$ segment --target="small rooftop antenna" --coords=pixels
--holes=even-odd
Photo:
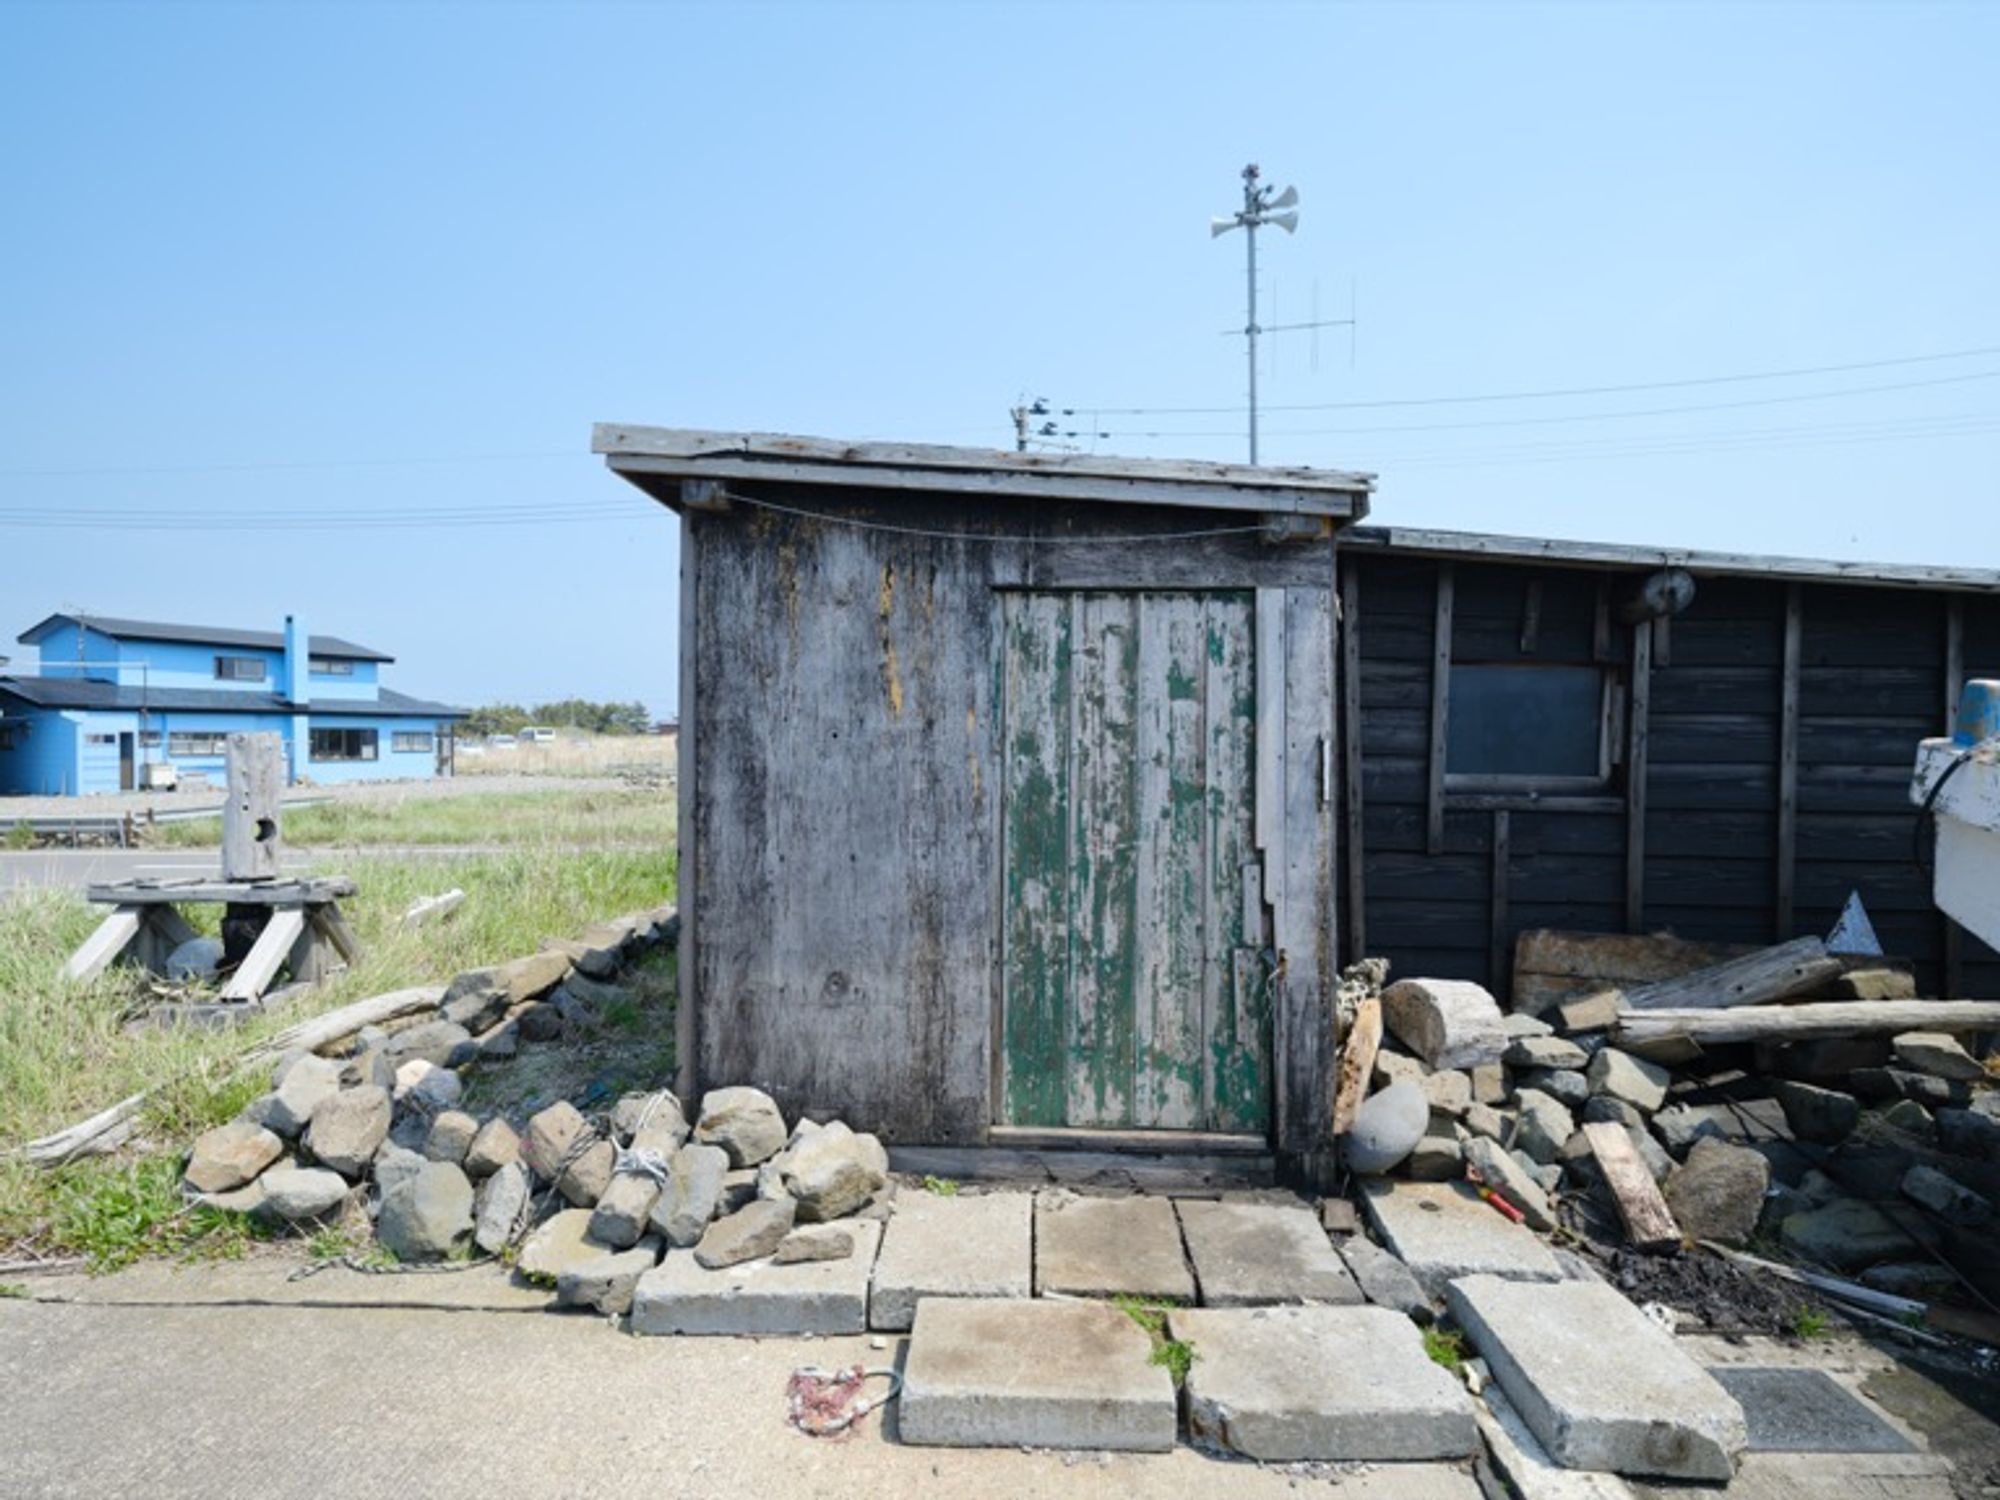
[[[1299,216],[1295,208],[1300,198],[1295,187],[1287,186],[1281,191],[1260,184],[1260,169],[1254,162],[1243,169],[1243,208],[1231,217],[1216,217],[1209,220],[1212,238],[1240,227],[1246,231],[1247,313],[1244,329],[1248,370],[1248,426],[1249,464],[1259,463],[1259,440],[1257,344],[1260,334],[1347,324],[1353,319],[1303,322],[1264,329],[1257,322],[1257,282],[1256,231],[1266,225],[1275,225],[1289,234],[1295,233]]]

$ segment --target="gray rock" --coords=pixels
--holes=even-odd
[[[199,936],[181,943],[170,952],[165,963],[166,976],[173,981],[208,980],[215,978],[225,953],[220,939]]]
[[[1342,1159],[1349,1170],[1367,1176],[1387,1172],[1404,1160],[1427,1132],[1430,1116],[1429,1103],[1420,1084],[1406,1081],[1393,1084],[1365,1099],[1356,1111],[1353,1124],[1341,1144]]]
[[[615,1166],[616,1148],[611,1141],[599,1139],[572,1157],[556,1182],[557,1191],[576,1208],[589,1208],[598,1203],[611,1184]]]
[[[480,1128],[477,1118],[462,1111],[447,1110],[435,1116],[422,1151],[430,1160],[462,1165]]]
[[[1371,1074],[1372,1085],[1379,1088],[1402,1082],[1421,1084],[1433,1071],[1421,1059],[1385,1046],[1377,1054]]]
[[[566,1101],[559,1101],[530,1118],[522,1156],[539,1181],[553,1182],[564,1169],[570,1156],[591,1133],[589,1124],[575,1107]]]
[[[714,1270],[772,1254],[794,1226],[796,1207],[791,1201],[755,1201],[747,1207],[708,1226],[693,1253],[697,1263],[707,1269]]]
[[[519,1136],[505,1118],[496,1115],[480,1126],[469,1144],[462,1164],[468,1175],[476,1179],[484,1178],[521,1159],[522,1147]]]
[[[1467,1163],[1484,1185],[1521,1211],[1529,1227],[1546,1232],[1555,1228],[1555,1221],[1546,1193],[1538,1182],[1500,1144],[1476,1135],[1463,1145]]]
[[[555,1288],[565,1269],[611,1252],[614,1247],[604,1245],[589,1234],[590,1210],[568,1209],[557,1213],[534,1228],[522,1241],[516,1259],[516,1268],[522,1277],[536,1284]]]
[[[511,1240],[515,1229],[525,1220],[531,1192],[531,1179],[526,1165],[517,1160],[497,1168],[480,1183],[475,1194],[474,1243],[488,1255],[499,1255]]]
[[[1463,1175],[1463,1153],[1457,1135],[1433,1132],[1421,1138],[1405,1160],[1403,1169],[1411,1179],[1417,1181],[1454,1181]]]
[[[1579,1070],[1584,1068],[1590,1059],[1583,1049],[1563,1038],[1550,1035],[1531,1035],[1512,1040],[1501,1059],[1509,1067],[1554,1070]]]
[[[596,1204],[589,1233],[606,1244],[623,1249],[635,1245],[646,1236],[650,1214],[661,1195],[661,1186],[652,1177],[639,1173],[619,1173],[614,1175]]]
[[[594,1013],[601,1013],[612,1006],[631,1004],[635,997],[629,987],[597,980],[581,974],[569,976],[562,986],[571,1000],[584,1006]]]
[[[463,972],[454,977],[441,1000],[440,1009],[444,1020],[472,1032],[483,1031],[494,1024],[507,1010],[507,991],[497,969],[490,967]]]
[[[1476,1103],[1468,1109],[1462,1123],[1470,1132],[1491,1139],[1504,1145],[1511,1136],[1514,1126],[1513,1114],[1482,1103]]]
[[[1652,1130],[1668,1151],[1677,1157],[1683,1157],[1698,1139],[1705,1137],[1725,1137],[1729,1132],[1726,1127],[1727,1113],[1715,1106],[1676,1104],[1663,1109],[1652,1117]]]
[[[1935,1122],[1940,1145],[1949,1152],[1991,1162],[2000,1162],[2000,1122],[1980,1111],[1969,1109],[1941,1109],[1936,1113]]]
[[[1556,1162],[1564,1142],[1576,1131],[1574,1119],[1561,1102],[1537,1090],[1524,1088],[1517,1091],[1516,1100],[1519,1114],[1511,1147],[1524,1153],[1540,1166]]]
[[[1675,1160],[1659,1143],[1642,1124],[1629,1124],[1624,1127],[1636,1151],[1648,1168],[1655,1182],[1662,1183],[1675,1167]]]
[[[638,1280],[659,1263],[661,1246],[657,1237],[647,1237],[628,1249],[577,1260],[558,1274],[556,1303],[560,1306],[588,1307],[608,1316],[621,1316],[630,1310]]]
[[[384,1195],[376,1231],[382,1243],[402,1261],[424,1261],[444,1258],[473,1234],[474,1188],[459,1165],[429,1160],[418,1172]]]
[[[730,1214],[763,1196],[791,1196],[787,1193],[767,1195],[759,1193],[759,1185],[764,1167],[733,1170],[725,1173],[716,1211],[718,1217]],[[774,1158],[764,1166],[771,1166],[782,1158]]]
[[[240,1119],[209,1130],[196,1140],[185,1173],[185,1183],[199,1193],[212,1194],[230,1192],[254,1180],[275,1162],[285,1149],[277,1133]]]
[[[1860,1108],[1858,1101],[1848,1094],[1798,1081],[1781,1080],[1772,1084],[1773,1093],[1780,1103],[1788,1125],[1797,1139],[1818,1144],[1834,1144],[1845,1139],[1859,1120]]]
[[[857,1134],[837,1120],[787,1149],[779,1160],[784,1189],[797,1205],[797,1217],[807,1223],[840,1218],[867,1203],[887,1182],[887,1156],[880,1143],[873,1135]],[[754,1177],[750,1188],[753,1198],[756,1192]]]
[[[1645,1112],[1657,1111],[1665,1105],[1670,1075],[1665,1068],[1610,1047],[1603,1047],[1590,1060],[1586,1074],[1593,1092],[1621,1100]]]
[[[1906,1234],[1874,1207],[1859,1200],[1840,1198],[1820,1207],[1786,1216],[1779,1229],[1784,1246],[1801,1257],[1840,1272],[1852,1272],[1877,1262],[1906,1258],[1915,1247]]]
[[[339,1093],[342,1063],[307,1054],[285,1066],[272,1094],[264,1123],[273,1131],[288,1138],[297,1138],[309,1125],[313,1112],[324,1102]]]
[[[399,1069],[408,1061],[421,1059],[441,1068],[450,1066],[450,1059],[460,1046],[472,1040],[470,1031],[466,1027],[447,1020],[439,1019],[408,1028],[391,1036],[384,1045],[384,1052]]]
[[[1583,1123],[1615,1123],[1644,1130],[1647,1125],[1646,1114],[1623,1100],[1599,1094],[1591,1096],[1581,1107],[1580,1118]]]
[[[258,1182],[263,1190],[266,1210],[289,1223],[317,1219],[337,1209],[345,1199],[350,1189],[348,1182],[337,1172],[321,1168],[278,1167],[265,1172]]]
[[[1426,1076],[1420,1083],[1432,1111],[1454,1118],[1462,1116],[1473,1101],[1471,1078],[1465,1071],[1440,1069]]]
[[[1509,1041],[1496,1000],[1482,986],[1466,981],[1416,978],[1401,980],[1382,993],[1384,1020],[1389,1030],[1432,1068],[1468,1068],[1499,1060]]]
[[[372,1170],[379,1194],[384,1196],[400,1183],[415,1176],[428,1161],[420,1153],[390,1140],[385,1142],[378,1149],[373,1160]]]
[[[611,1115],[611,1127],[615,1137],[628,1145],[635,1144],[635,1137],[643,1125],[649,1138],[655,1142],[672,1137],[672,1147],[663,1154],[669,1155],[686,1141],[690,1130],[677,1097],[670,1090],[663,1089],[650,1092],[625,1094],[615,1105]]]
[[[456,1107],[463,1095],[463,1080],[451,1068],[435,1064],[426,1059],[408,1059],[397,1068],[393,1096],[399,1107],[429,1116]]]
[[[1872,1143],[1927,1145],[1936,1138],[1936,1127],[1929,1113],[1921,1105],[1909,1100],[1900,1100],[1886,1107],[1866,1111],[1856,1129]]]
[[[1519,1088],[1536,1091],[1558,1100],[1566,1107],[1575,1110],[1583,1107],[1591,1100],[1589,1085],[1583,1073],[1571,1070],[1535,1069],[1519,1074]]]
[[[1496,1107],[1505,1102],[1512,1090],[1508,1071],[1503,1064],[1496,1062],[1477,1065],[1469,1070],[1474,1102]]]
[[[810,1224],[793,1229],[778,1245],[772,1256],[774,1264],[790,1264],[814,1261],[846,1259],[854,1253],[855,1243],[853,1234],[850,1230],[829,1224]]]
[[[535,1043],[553,1041],[561,1035],[563,1027],[562,1017],[554,1006],[545,1002],[527,1006],[515,1019],[523,1040]]]
[[[1716,1139],[1707,1138],[1696,1141],[1684,1164],[1673,1169],[1663,1185],[1663,1195],[1681,1230],[1692,1240],[1711,1240],[1733,1246],[1745,1245],[1755,1234],[1769,1185],[1769,1163],[1760,1153]]]
[[[1503,1032],[1511,1039],[1516,1040],[1524,1038],[1545,1037],[1553,1035],[1555,1028],[1548,1022],[1536,1016],[1517,1011],[1505,1014],[1502,1021]]]
[[[1899,1185],[1903,1195],[1937,1214],[1948,1222],[1962,1227],[1973,1228],[1987,1223],[1992,1218],[1992,1205],[1986,1197],[1964,1186],[1943,1172],[1924,1164],[1917,1164],[1908,1169]]]
[[[516,1056],[519,1048],[520,1034],[518,1025],[511,1021],[496,1026],[475,1038],[479,1060],[483,1062],[496,1062],[509,1060]]]
[[[727,1169],[727,1154],[719,1147],[691,1143],[677,1153],[670,1164],[668,1181],[649,1218],[653,1228],[660,1232],[669,1246],[683,1248],[697,1244],[715,1214]]]
[[[1560,1189],[1564,1169],[1561,1160],[1543,1164],[1519,1150],[1510,1150],[1509,1154],[1524,1172],[1540,1186],[1545,1195],[1552,1198]]]
[[[711,1090],[704,1097],[694,1139],[703,1144],[720,1147],[728,1156],[731,1168],[755,1167],[786,1147],[787,1134],[780,1111],[768,1094],[754,1088],[734,1087]]]
[[[1398,1257],[1358,1233],[1337,1243],[1336,1247],[1352,1276],[1369,1302],[1394,1309],[1421,1324],[1429,1324],[1434,1318],[1433,1306],[1416,1277]]]
[[[1988,1078],[1985,1068],[1950,1034],[1931,1032],[1912,1032],[1895,1036],[1892,1046],[1897,1060],[1909,1069],[1941,1079],[1965,1082],[1982,1082]]]
[[[387,1137],[393,1112],[389,1093],[381,1087],[366,1085],[343,1090],[317,1107],[305,1138],[306,1146],[316,1160],[351,1180],[360,1180]]]

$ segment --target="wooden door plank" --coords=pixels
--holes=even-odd
[[[1135,718],[1146,701],[1138,686],[1143,607],[1135,594],[1089,593],[1071,595],[1069,859],[1071,951],[1067,1019],[1067,1123],[1072,1126],[1123,1127],[1134,1123],[1135,1091],[1134,978],[1139,852],[1146,844],[1135,796]]]
[[[1203,1008],[1205,1128],[1268,1133],[1270,1120],[1269,1083],[1270,986],[1263,951],[1268,944],[1262,868],[1255,846],[1256,702],[1255,621],[1253,595],[1215,595],[1206,600],[1201,658],[1204,755],[1206,762],[1204,822],[1206,870]]]
[[[1279,974],[1273,1029],[1275,1132],[1280,1148],[1306,1162],[1310,1171],[1331,1173],[1328,1133],[1334,1088],[1330,1004],[1334,986],[1333,811],[1324,778],[1324,752],[1333,732],[1332,589],[1286,589],[1282,691],[1284,813],[1280,867],[1283,871],[1281,901],[1275,905]]]
[[[1005,670],[1003,888],[1003,1123],[1057,1127],[1066,1124],[1066,1043],[1070,897],[1068,873],[1070,618],[1066,601],[1048,595],[1010,594],[1003,599]]]
[[[1346,951],[1348,962],[1357,962],[1367,955],[1364,814],[1360,694],[1360,596],[1358,571],[1350,558],[1342,570],[1339,627],[1341,656],[1340,721],[1343,772],[1344,848],[1340,851],[1346,874]]]

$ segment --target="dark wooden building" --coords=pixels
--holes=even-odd
[[[1692,940],[1756,944],[1830,929],[1850,891],[1858,891],[1888,952],[1915,961],[1924,994],[2000,996],[2000,959],[1933,908],[1910,785],[1918,741],[1945,732],[1964,680],[2000,675],[2000,573],[1966,569],[1860,565],[1391,528],[1354,528],[1341,542],[1346,925],[1345,951],[1385,954],[1399,973],[1475,979],[1506,995],[1515,935],[1530,928],[1673,933]],[[1677,573],[1692,582],[1691,601],[1662,578],[1650,607],[1637,599],[1646,581]]]

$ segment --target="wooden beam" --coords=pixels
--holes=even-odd
[[[198,879],[175,882],[132,881],[91,884],[86,889],[86,898],[95,904],[112,905],[175,904],[186,902],[288,906],[328,902],[356,894],[357,886],[348,877],[317,877],[305,879],[264,883]]]
[[[254,944],[220,994],[219,999],[225,1002],[246,1002],[258,1000],[286,961],[307,924],[304,910],[300,907],[278,907],[273,910]]]
[[[678,654],[678,738],[676,748],[676,796],[677,900],[681,916],[677,963],[678,999],[675,1018],[676,1091],[682,1099],[698,1098],[700,1009],[706,1000],[700,978],[699,921],[702,893],[699,874],[698,812],[699,756],[704,737],[698,719],[697,671],[699,614],[697,517],[683,514],[679,527],[680,555]],[[1000,1096],[996,1088],[991,1101],[994,1111],[999,1110]]]
[[[1383,1034],[1382,1006],[1379,997],[1372,996],[1361,1001],[1342,1047],[1331,1125],[1336,1142],[1351,1129],[1355,1114],[1366,1096]]]
[[[306,907],[309,921],[332,946],[341,960],[350,966],[359,964],[362,957],[362,949],[358,939],[347,923],[337,904],[329,902]]]
[[[1525,583],[1523,613],[1518,645],[1519,652],[1523,655],[1532,655],[1538,650],[1543,588],[1542,579],[1534,578]]]
[[[1804,937],[1683,975],[1627,989],[1627,1006],[1635,1011],[1686,1008],[1720,1009],[1761,1004],[1808,991],[1845,971],[1844,960],[1828,953],[1820,938]]]
[[[1449,695],[1455,586],[1454,565],[1446,560],[1437,566],[1433,638],[1430,732],[1428,772],[1426,852],[1434,856],[1444,853],[1445,805],[1445,785],[1449,724]]]
[[[1340,603],[1341,661],[1340,731],[1343,748],[1343,792],[1345,823],[1345,846],[1342,851],[1346,872],[1348,962],[1357,962],[1367,954],[1365,869],[1366,861],[1360,693],[1361,654],[1359,642],[1360,592],[1358,571],[1350,563],[1342,570]]]
[[[1947,600],[1946,610],[1944,734],[1953,732],[1965,678],[1964,652],[1965,614],[1963,597],[1953,596]],[[1944,994],[1954,997],[1962,995],[1964,988],[1963,930],[1953,918],[1939,911]]]
[[[1178,1192],[1273,1186],[1277,1174],[1273,1157],[1229,1154],[1128,1153],[1078,1150],[1017,1150],[1003,1147],[892,1145],[889,1149],[890,1168],[898,1173],[978,1181],[1005,1181],[1044,1184],[1074,1183],[1099,1188],[1120,1188]]]
[[[1797,834],[1798,762],[1802,636],[1802,588],[1794,582],[1785,588],[1785,605],[1778,778],[1778,817],[1775,880],[1775,940],[1781,942],[1794,935]]]
[[[122,905],[110,912],[66,963],[61,972],[63,980],[83,983],[96,978],[137,938],[144,924],[144,913],[138,905]]]
[[[227,792],[222,818],[221,869],[225,881],[269,881],[279,878],[281,867],[280,807],[285,780],[283,741],[277,733],[230,733],[225,740]]]
[[[1649,729],[1652,665],[1653,624],[1649,621],[1633,627],[1625,807],[1626,814],[1625,925],[1628,932],[1640,932],[1645,926],[1645,873],[1649,783]]]
[[[1492,813],[1491,852],[1491,899],[1489,905],[1489,932],[1488,987],[1505,1002],[1511,989],[1511,974],[1508,962],[1509,888],[1511,814],[1504,809]]]
[[[1644,1253],[1679,1249],[1683,1236],[1643,1159],[1639,1156],[1624,1126],[1613,1122],[1587,1123],[1581,1127],[1602,1171],[1631,1244]]]
[[[2000,1029],[2000,1002],[1914,1000],[1808,1003],[1789,1005],[1761,1005],[1726,1010],[1680,1009],[1622,1013],[1612,1027],[1613,1040],[1621,1045],[1684,1039],[1701,1045],[1770,1040],[1787,1042],[1860,1035],[1892,1035],[1907,1031],[1973,1032]]]

